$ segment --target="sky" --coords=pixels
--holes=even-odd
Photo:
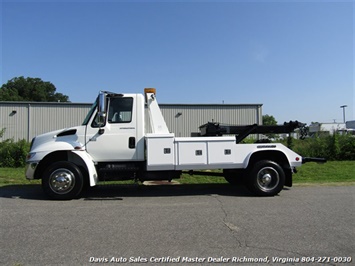
[[[1,0],[1,85],[15,77],[36,77],[54,84],[58,92],[68,95],[71,102],[92,103],[101,89],[121,93],[142,93],[145,87],[156,87],[158,103],[263,104],[262,113],[274,116],[279,123],[291,120],[306,122],[343,122],[343,110],[340,106],[345,105],[346,120],[355,120],[354,33],[355,20],[354,15],[355,1],[279,1],[258,0],[252,1],[96,1],[57,1]]]

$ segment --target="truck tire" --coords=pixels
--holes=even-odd
[[[247,184],[247,188],[253,193],[260,196],[272,196],[276,195],[283,189],[285,181],[285,175],[284,171],[280,165],[273,161],[267,160],[263,160],[255,163],[251,168],[248,179]]]
[[[83,176],[78,166],[70,162],[65,161],[62,161],[51,164],[44,172],[42,178],[42,187],[46,195],[52,199],[63,200],[67,200],[76,198],[81,192],[83,188],[84,180]]]

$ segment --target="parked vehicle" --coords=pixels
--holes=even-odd
[[[101,91],[83,123],[79,126],[47,133],[36,137],[32,140],[30,152],[27,158],[26,179],[42,179],[42,186],[45,193],[52,199],[71,199],[79,197],[85,186],[96,186],[100,180],[127,180],[132,179],[141,181],[152,180],[170,180],[180,178],[181,174],[185,171],[191,174],[196,174],[224,176],[228,182],[234,185],[239,183],[244,184],[256,195],[271,196],[278,194],[285,186],[292,186],[292,175],[297,167],[308,161],[318,161],[314,158],[303,158],[282,144],[272,143],[241,144],[240,140],[249,134],[271,132],[288,132],[303,125],[297,122],[291,122],[282,126],[265,127],[256,125],[231,128],[209,123],[201,127],[201,137],[175,137],[174,133],[170,133],[164,119],[157,102],[155,89],[145,89],[145,94],[120,94]],[[151,129],[152,133],[147,133],[145,122],[145,105],[147,105]],[[224,133],[235,134],[236,136],[223,136]],[[222,169],[218,172],[201,170]]]

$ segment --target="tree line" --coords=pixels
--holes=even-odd
[[[69,97],[61,93],[56,92],[56,87],[51,82],[45,81],[39,78],[35,78],[27,77],[19,76],[21,77],[16,77],[10,80],[6,83],[1,86],[0,91],[0,101],[24,101],[47,102],[70,102]]]

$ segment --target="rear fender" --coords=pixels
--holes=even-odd
[[[285,173],[285,185],[291,187],[292,185],[292,169],[290,165],[289,161],[287,157],[282,151],[276,150],[265,150],[261,151],[258,151],[250,154],[247,159],[245,163],[245,167],[248,169],[252,168],[255,163],[261,160],[270,160],[275,162],[280,165],[283,169]]]

